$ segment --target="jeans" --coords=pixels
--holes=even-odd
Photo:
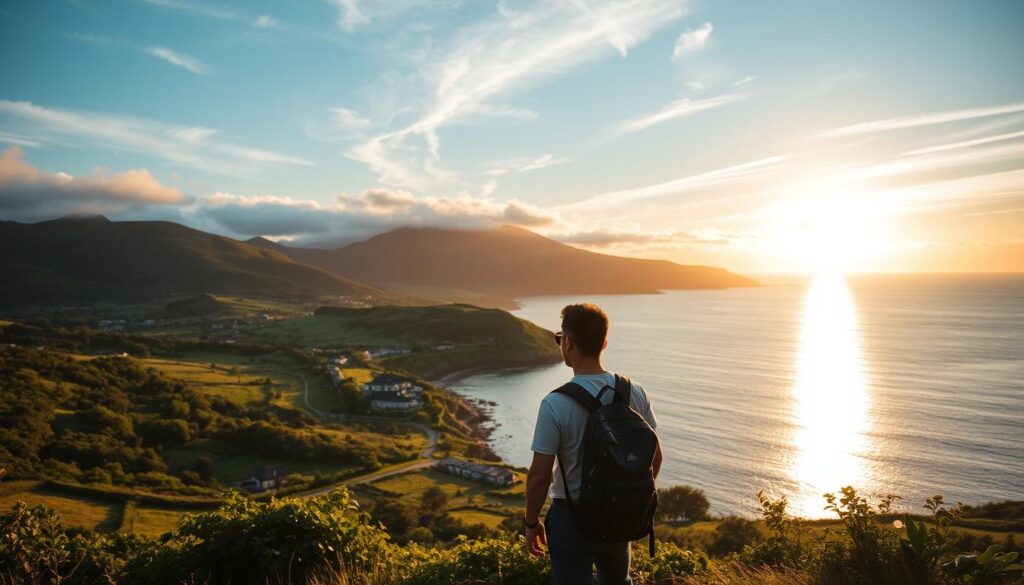
[[[630,543],[593,543],[586,540],[575,525],[570,509],[565,506],[552,504],[546,514],[545,524],[554,585],[591,585],[593,581],[593,565],[597,567],[597,585],[631,585],[632,581],[629,575],[631,556]]]

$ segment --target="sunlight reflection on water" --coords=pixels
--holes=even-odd
[[[792,499],[792,512],[813,516],[822,514],[822,493],[838,491],[840,486],[853,485],[870,491],[862,459],[866,446],[868,425],[868,399],[862,365],[856,309],[843,275],[836,273],[817,274],[808,290],[805,299],[797,367],[797,378],[793,388],[795,428],[792,439],[796,451],[789,471],[798,491]]]

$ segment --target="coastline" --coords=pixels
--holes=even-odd
[[[493,448],[492,441],[494,433],[498,428],[493,409],[496,405],[493,401],[467,396],[456,390],[452,386],[472,376],[483,374],[499,374],[505,372],[519,372],[543,367],[550,364],[536,364],[528,366],[482,367],[468,368],[450,373],[430,382],[440,390],[451,393],[477,413],[478,426],[477,433],[487,449],[498,461],[506,465],[511,465],[511,463],[497,455]]]

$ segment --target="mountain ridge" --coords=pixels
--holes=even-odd
[[[167,221],[137,221],[113,222],[102,216],[71,217],[32,223],[0,221],[0,305],[83,302],[104,300],[137,301],[160,297],[209,293],[280,297],[313,298],[323,293],[382,299],[388,302],[400,302],[400,296],[295,262],[279,251],[269,250]]]
[[[677,264],[667,260],[627,258],[583,250],[550,239],[525,229],[512,226],[503,226],[489,230],[458,230],[407,227],[376,235],[364,241],[332,249],[290,247],[264,238],[252,238],[247,243],[282,253],[293,259],[348,278],[395,290],[431,287],[513,298],[547,295],[606,294],[641,294],[673,289],[700,289],[757,286],[757,281],[717,267]]]

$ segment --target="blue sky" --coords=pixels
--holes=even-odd
[[[1024,270],[1024,39],[1019,33],[1024,7],[1020,2],[586,2],[304,0],[291,2],[202,2],[187,0],[43,0],[5,3],[0,12],[0,217],[30,222],[74,212],[102,212],[115,219],[169,219],[234,237],[265,235],[305,243],[350,241],[403,225],[476,228],[512,222],[576,245],[615,253],[721,265],[744,271],[802,271],[835,261],[850,270]]]

